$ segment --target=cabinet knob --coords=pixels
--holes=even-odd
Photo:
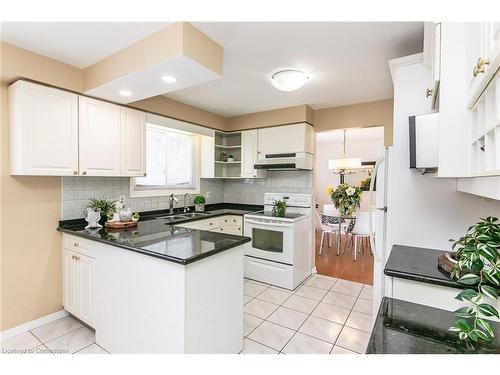
[[[486,66],[490,64],[491,60],[486,58],[479,58],[476,65],[473,69],[473,76],[475,77],[479,74],[485,73],[486,69]]]
[[[80,258],[79,256],[75,256],[75,258],[77,261],[81,259]]]
[[[146,173],[144,173],[143,175],[145,178],[146,174]]]
[[[72,255],[72,259],[75,260],[75,257],[76,256]]]
[[[210,223],[208,224],[212,226],[213,224],[214,223]]]
[[[77,175],[78,173],[79,172],[75,170],[74,172],[73,170],[73,175]]]
[[[74,247],[78,247],[79,245],[79,244],[75,242],[74,245]]]
[[[427,88],[426,91],[426,98],[428,98],[432,96],[433,94],[433,89],[431,88]]]
[[[85,175],[88,173],[85,171],[83,171],[82,174]]]

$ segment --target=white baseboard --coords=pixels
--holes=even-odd
[[[0,332],[0,341],[29,331],[33,329],[52,322],[56,320],[60,319],[69,315],[69,314],[65,309],[59,311],[25,323],[9,329],[2,332]]]
[[[312,273],[313,275],[317,273],[317,270],[315,265],[312,269]]]

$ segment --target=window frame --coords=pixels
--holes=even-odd
[[[149,126],[173,133],[178,133],[193,136],[194,145],[193,150],[193,180],[194,186],[174,188],[170,187],[162,188],[163,187],[137,188],[136,177],[130,178],[130,197],[151,197],[168,196],[172,194],[177,195],[182,195],[186,193],[195,194],[200,194],[200,173],[201,175],[200,166],[200,136],[195,133],[184,131],[174,128],[169,128],[169,127],[148,122],[146,125],[146,133],[148,124]],[[146,159],[147,157],[147,141],[146,143]]]

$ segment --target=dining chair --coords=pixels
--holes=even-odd
[[[354,227],[349,234],[350,238],[346,245],[349,249],[354,242],[353,256],[355,261],[357,260],[358,246],[358,240],[362,240],[360,246],[362,248],[364,253],[363,241],[365,241],[366,246],[370,247],[369,239],[370,235],[369,228],[369,212],[359,212],[356,216]],[[344,252],[345,254],[345,247]],[[371,247],[370,250],[371,253]]]
[[[331,244],[331,235],[335,234],[339,230],[334,227],[334,226],[323,223],[322,219],[322,215],[316,210],[317,222],[316,228],[320,230],[321,230],[321,238],[320,242],[319,255],[321,255],[323,246],[324,238],[325,234],[327,235],[328,245],[330,248]]]

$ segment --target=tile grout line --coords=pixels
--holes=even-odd
[[[29,332],[43,344],[45,345],[46,344],[52,341],[60,338],[66,335],[82,328],[87,326],[82,324],[81,326],[77,328],[67,332],[61,335],[49,340],[45,342],[42,341],[34,332],[30,331],[27,332]],[[38,327],[34,329],[41,328],[39,327]],[[50,322],[49,324],[51,324]],[[41,327],[43,327],[42,325]]]

